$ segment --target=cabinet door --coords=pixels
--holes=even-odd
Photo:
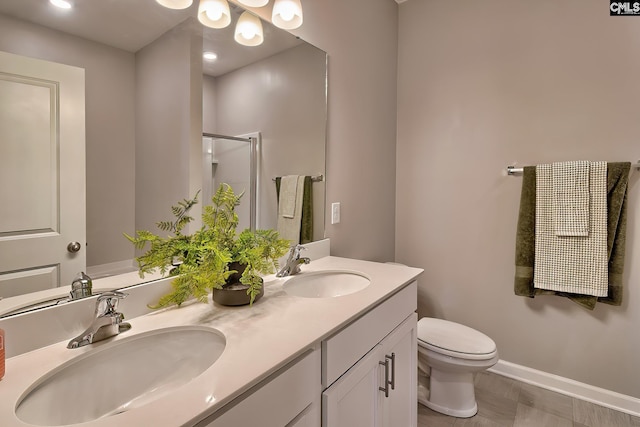
[[[417,317],[415,313],[404,321],[390,334],[381,342],[382,350],[381,360],[386,358],[390,366],[390,388],[388,397],[382,396],[382,427],[417,427],[417,339],[416,335],[417,325]]]
[[[323,410],[322,423],[323,427],[378,427],[380,418],[379,394],[383,393],[379,389],[381,366],[379,362],[381,348],[378,344],[358,362],[353,366],[330,387],[322,395],[323,400],[322,405]]]

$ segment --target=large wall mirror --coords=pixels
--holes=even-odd
[[[77,2],[73,10],[58,10],[45,0],[3,0],[0,5],[0,68],[0,107],[0,158],[27,145],[25,137],[13,138],[8,129],[36,129],[28,133],[29,140],[42,141],[41,135],[50,134],[42,149],[23,150],[23,156],[0,164],[5,173],[2,198],[29,195],[13,212],[0,211],[1,216],[23,219],[25,212],[39,212],[38,202],[55,213],[40,216],[46,224],[34,227],[44,234],[57,235],[64,209],[85,213],[82,237],[69,236],[52,243],[64,259],[83,261],[63,273],[57,263],[39,264],[37,250],[51,251],[27,227],[0,228],[0,317],[53,304],[67,297],[72,278],[82,269],[94,278],[94,292],[133,285],[156,277],[139,278],[133,260],[137,254],[122,234],[144,229],[157,232],[156,222],[171,219],[171,206],[203,189],[207,194],[220,182],[228,182],[238,191],[249,191],[249,180],[236,174],[245,168],[233,158],[247,159],[253,154],[241,140],[255,141],[255,207],[257,228],[277,228],[277,204],[275,178],[287,175],[309,175],[315,177],[313,188],[314,241],[324,238],[326,101],[326,53],[263,20],[264,44],[256,47],[241,46],[233,40],[233,24],[243,9],[232,3],[232,25],[220,31],[204,27],[196,20],[197,3],[185,10],[168,10],[152,0],[103,0],[96,2]],[[66,160],[64,118],[56,118],[48,108],[37,126],[21,119],[33,115],[18,113],[25,85],[11,68],[16,61],[24,67],[44,70],[62,64],[73,72],[67,79],[84,91],[78,110],[70,120],[77,124],[83,119],[84,153],[79,159]],[[86,202],[80,197],[61,197],[62,173],[70,169],[82,172],[73,180],[75,194],[86,194]],[[70,91],[60,84],[59,98],[45,98],[44,104],[52,110],[65,103]],[[43,167],[25,168],[30,151],[46,152],[49,157],[38,156]],[[14,252],[6,242],[15,239],[36,244]],[[204,198],[192,213],[197,227],[201,206],[208,201]],[[202,58],[204,52],[214,52],[218,59],[210,62]],[[21,261],[28,258],[37,265],[33,272]],[[55,93],[56,82],[52,84],[46,93]],[[37,82],[49,82],[45,76]]]

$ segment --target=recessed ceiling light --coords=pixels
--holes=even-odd
[[[68,1],[64,0],[49,0],[51,4],[57,7],[64,9],[70,9],[72,8],[72,4]]]
[[[208,61],[213,61],[217,59],[217,54],[213,52],[204,52],[203,54],[203,58]]]

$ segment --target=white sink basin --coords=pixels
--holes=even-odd
[[[370,280],[365,274],[356,271],[336,270],[330,270],[326,271],[316,271],[299,273],[288,280],[283,286],[286,293],[290,295],[309,298],[324,298],[337,297],[354,293],[360,291],[365,288],[370,284]]]
[[[87,422],[137,408],[172,392],[201,374],[217,360],[225,349],[226,341],[223,334],[214,329],[202,327],[174,327],[145,333],[98,347],[62,365],[37,381],[25,392],[16,407],[16,416],[24,422],[44,426],[55,426]]]

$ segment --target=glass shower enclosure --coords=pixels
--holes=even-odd
[[[220,184],[225,183],[230,185],[236,194],[244,192],[239,205],[235,208],[239,218],[238,230],[244,230],[245,228],[256,229],[257,209],[257,196],[259,188],[258,173],[259,161],[258,163],[260,133],[256,133],[248,135],[236,136],[231,136],[207,133],[203,133],[203,185],[202,198],[204,206],[211,204],[211,199]]]

